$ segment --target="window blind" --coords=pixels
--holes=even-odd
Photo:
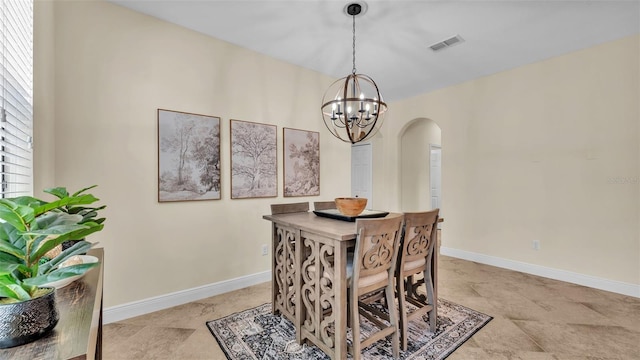
[[[0,71],[0,152],[1,198],[33,194],[32,139],[33,111],[33,0],[0,0],[1,4],[0,13],[0,48],[1,54]]]

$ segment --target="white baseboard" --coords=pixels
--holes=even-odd
[[[201,299],[225,293],[265,282],[271,280],[271,271],[263,272],[189,289],[103,309],[103,324],[111,323],[180,305]],[[630,284],[552,268],[461,250],[441,246],[440,253],[444,255],[530,274],[581,285],[612,292],[640,298],[640,285]]]
[[[268,281],[271,281],[271,271],[263,272],[193,288],[137,301],[121,305],[111,307],[103,309],[103,324],[115,322],[156,311],[165,309],[209,297],[236,290]]]
[[[444,247],[441,246],[440,253],[444,255],[485,264],[517,271],[576,284],[594,288],[621,294],[640,298],[640,285],[605,279],[558,269],[501,258],[467,251]]]

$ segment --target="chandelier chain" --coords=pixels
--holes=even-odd
[[[352,48],[353,50],[352,55],[353,59],[353,63],[352,74],[356,75],[356,68],[355,61],[356,53],[355,49],[356,43],[355,21],[355,15],[352,15],[353,22],[352,26],[353,40]]]

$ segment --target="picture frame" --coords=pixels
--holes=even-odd
[[[158,123],[158,202],[194,201],[199,200],[219,200],[221,195],[220,138],[220,118],[215,116],[203,115],[171,110],[158,109],[157,113]]]
[[[230,119],[231,170],[231,199],[277,197],[277,127],[274,125]]]
[[[315,196],[320,196],[320,161],[319,132],[288,128],[283,128],[283,166],[284,170],[283,193],[284,197]]]

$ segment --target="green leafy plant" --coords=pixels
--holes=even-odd
[[[93,186],[69,195],[65,188],[53,188],[44,191],[58,197],[57,201],[49,202],[28,196],[0,199],[0,297],[4,302],[29,300],[36,295],[40,286],[55,281],[83,274],[98,263],[78,264],[62,267],[58,267],[74,255],[85,253],[95,244],[80,239],[103,229],[104,218],[96,219],[98,211],[105,207],[87,207],[100,199],[84,192]],[[70,240],[81,240],[51,259],[44,255],[62,243]]]
[[[70,202],[66,205],[60,207],[60,210],[69,214],[76,214],[82,216],[81,224],[90,221],[101,224],[105,221],[105,218],[96,218],[99,211],[105,209],[106,205],[98,207],[87,207],[86,204],[81,204]],[[44,189],[43,191],[57,197],[58,199],[62,200],[79,197],[85,192],[96,187],[98,185],[94,185],[80,190],[71,195],[68,192],[66,188],[60,187]]]
[[[95,207],[89,207],[84,204],[76,204],[72,203],[60,208],[60,210],[69,214],[76,214],[82,216],[81,224],[90,221],[101,224],[105,221],[105,218],[97,218],[98,212],[106,207],[106,205]],[[43,191],[57,197],[58,199],[63,200],[72,197],[78,197],[87,191],[96,187],[98,185],[94,185],[80,190],[71,195],[68,192],[66,188],[60,187],[44,189]],[[62,243],[62,249],[65,250],[83,239],[77,240],[67,240]]]

